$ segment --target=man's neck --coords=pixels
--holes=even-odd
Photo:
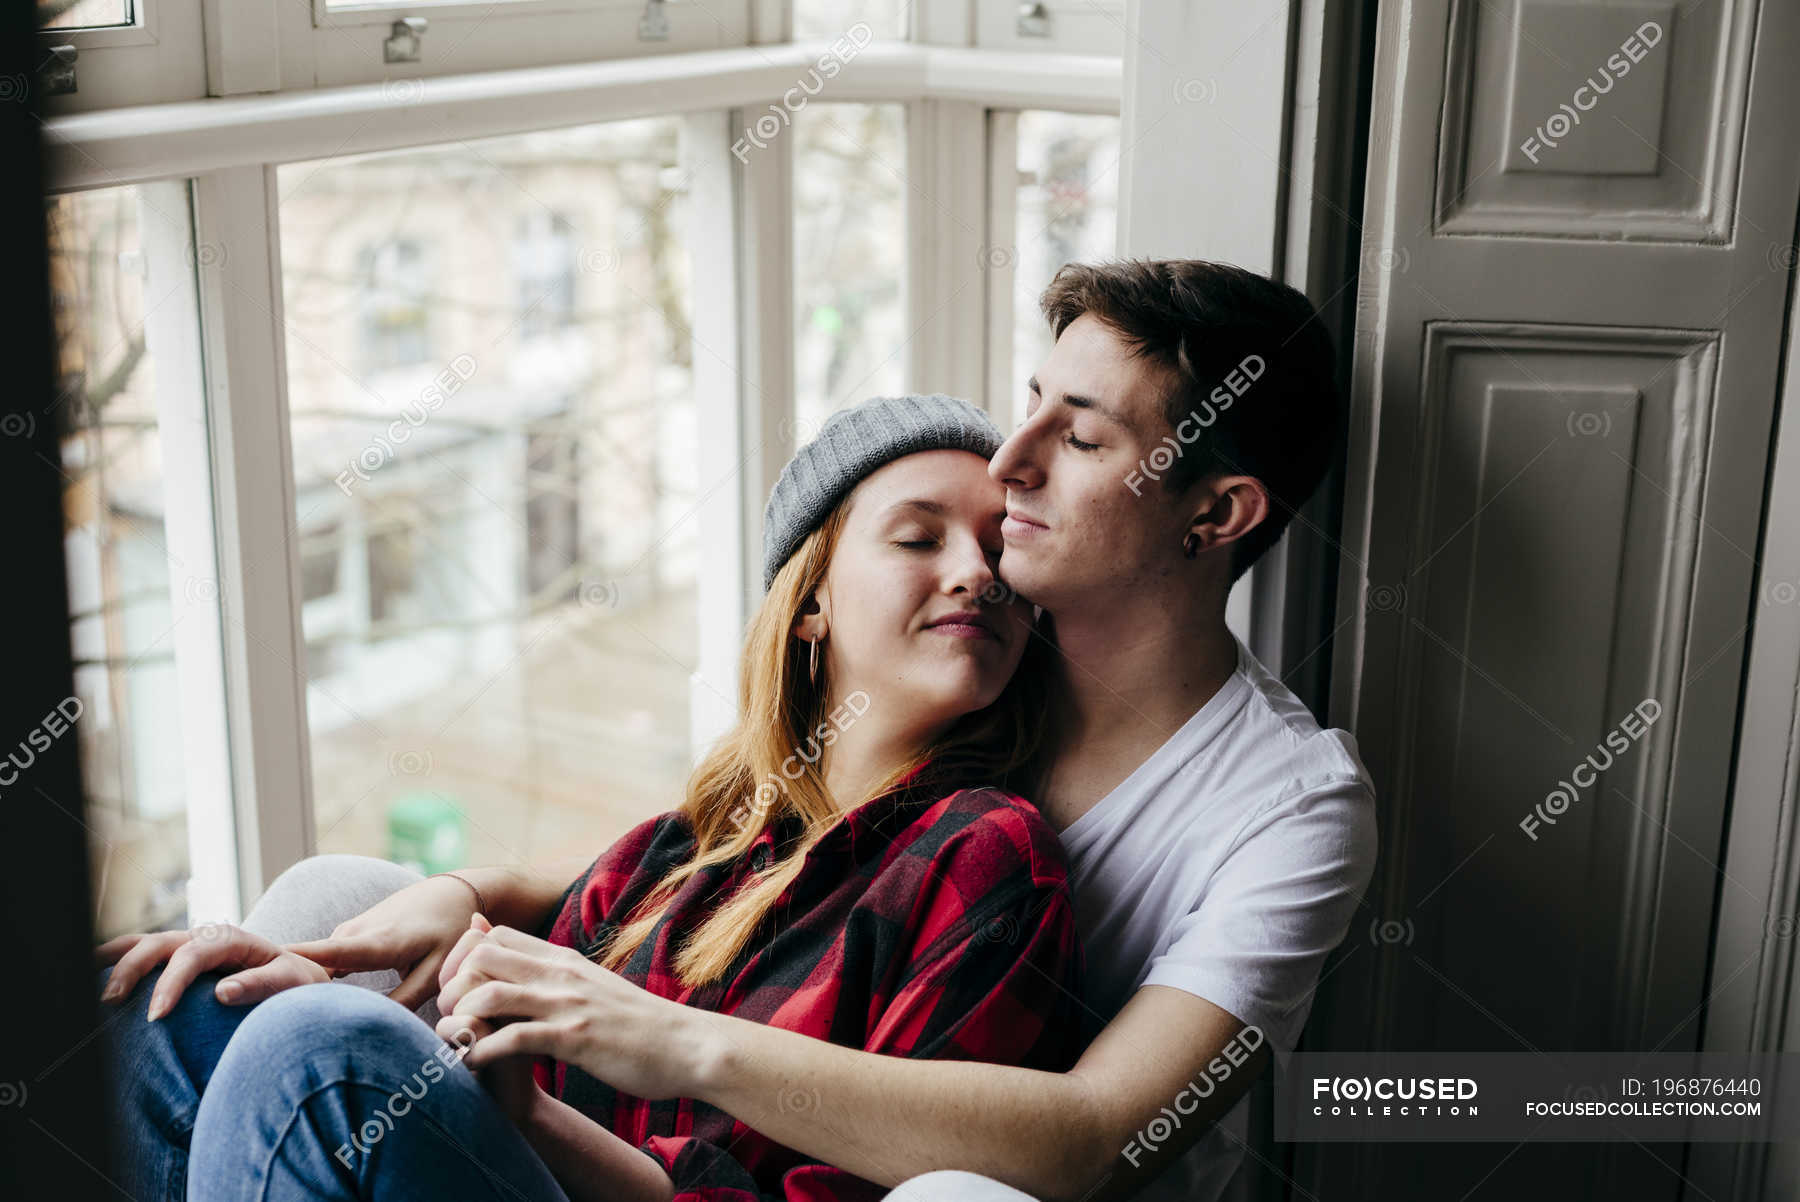
[[[1237,667],[1237,644],[1220,611],[1183,622],[1168,611],[1052,614],[1063,679],[1057,700],[1062,741],[1041,806],[1059,831],[1086,812],[1164,743],[1227,682]]]

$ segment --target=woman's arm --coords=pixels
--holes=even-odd
[[[505,925],[528,931],[535,930],[545,922],[568,888],[593,862],[592,855],[539,867],[495,866],[457,869],[456,873],[480,891],[487,903],[486,917],[495,925]]]
[[[669,1202],[674,1193],[671,1178],[655,1160],[577,1110],[537,1089],[537,1099],[519,1129],[574,1202]]]
[[[471,1066],[481,1084],[535,1150],[573,1202],[670,1202],[674,1184],[658,1162],[577,1110],[540,1089],[532,1058],[510,1057],[479,1067]],[[439,1034],[464,1051],[494,1035],[495,1028],[484,1020],[448,1017],[438,1023]],[[493,925],[478,913],[471,918],[469,938],[485,935]]]

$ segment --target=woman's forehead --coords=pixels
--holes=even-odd
[[[879,518],[895,507],[914,508],[921,512],[964,511],[979,513],[986,507],[1003,508],[1004,487],[987,475],[988,460],[972,452],[949,448],[913,453],[891,461],[864,478],[851,494],[855,510],[870,518]]]

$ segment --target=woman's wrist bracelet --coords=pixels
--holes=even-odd
[[[450,877],[458,880],[470,889],[475,897],[477,905],[477,912],[487,915],[487,906],[480,889],[467,879],[452,871],[447,871],[429,875],[428,879],[434,879],[438,877]]]

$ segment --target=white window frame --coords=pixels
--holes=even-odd
[[[60,113],[195,99],[206,94],[206,47],[203,33],[202,0],[137,0],[136,20],[128,25],[42,30],[37,33],[39,71],[50,60],[52,47],[73,46],[76,52],[75,72],[76,92],[43,97],[43,112]],[[43,89],[42,77],[32,79],[30,87]]]
[[[273,875],[313,849],[304,637],[290,450],[275,169],[283,163],[670,113],[684,117],[696,219],[690,252],[726,269],[722,286],[695,292],[695,389],[709,431],[701,471],[739,486],[706,491],[698,666],[691,680],[694,745],[705,745],[731,718],[743,624],[760,598],[760,507],[794,444],[794,275],[791,139],[778,139],[742,160],[728,150],[736,130],[793,89],[831,45],[790,41],[786,0],[745,0],[732,47],[643,54],[643,42],[619,58],[432,75],[430,62],[408,77],[361,65],[320,67],[319,41],[350,38],[345,27],[314,27],[312,6],[265,0],[171,0],[164,21],[188,4],[208,18],[205,51],[212,98],[93,107],[95,88],[45,123],[50,191],[192,180],[196,245],[229,248],[229,273],[202,260],[198,280],[222,630],[221,683],[234,822],[211,825],[234,830],[236,902],[257,896]],[[1013,247],[1018,110],[1121,115],[1120,255],[1216,257],[1303,282],[1310,220],[1281,177],[1308,178],[1316,144],[1312,114],[1289,122],[1289,80],[1317,69],[1319,0],[1279,0],[1274,13],[1246,5],[1202,23],[1186,21],[1186,7],[1129,1],[1123,58],[1045,50],[992,49],[991,0],[919,0],[908,41],[872,42],[836,75],[816,103],[900,103],[907,113],[907,384],[981,397],[1002,427],[1010,425],[1013,282],[1009,263],[982,252]],[[1296,592],[1281,546],[1232,595],[1227,620],[1266,663],[1282,670],[1301,650],[1283,645],[1283,612]],[[1235,163],[1231,200],[1198,222],[1173,196],[1218,196],[1207,173],[1216,162]],[[502,22],[507,44],[528,22],[569,17],[560,0],[548,0]],[[1245,137],[1279,149],[1263,162],[1241,155]],[[207,890],[207,906],[234,904],[228,879]],[[467,16],[445,8],[426,40]],[[134,67],[122,69],[121,93],[140,84]],[[327,87],[334,69],[357,81]],[[108,46],[125,53],[168,42]]]
[[[701,447],[703,476],[739,485],[709,490],[701,504],[700,652],[690,686],[693,745],[702,747],[731,721],[742,628],[761,596],[759,563],[761,506],[793,446],[792,144],[783,138],[741,161],[728,150],[735,133],[817,62],[827,43],[775,44],[444,78],[396,106],[388,84],[371,84],[70,114],[47,121],[49,174],[53,191],[192,179],[196,244],[230,246],[229,274],[204,259],[197,278],[216,505],[216,540],[223,642],[217,708],[225,713],[232,814],[195,815],[209,865],[234,843],[236,861],[204,889],[209,918],[255,897],[282,868],[314,850],[298,553],[293,498],[274,171],[283,163],[443,141],[446,128],[463,140],[659,113],[683,113],[696,210],[690,252],[724,274],[720,287],[695,290],[694,336],[710,350],[695,356],[695,391],[710,438]],[[1015,203],[1013,147],[1006,144],[1004,169],[988,167],[998,149],[987,130],[994,115],[1030,108],[1117,113],[1121,76],[1119,62],[1090,56],[1019,55],[915,42],[870,45],[839,75],[825,101],[904,104],[908,113],[908,167],[913,187],[927,186],[956,212],[956,236],[939,237],[944,215],[909,202],[909,377],[979,397],[992,370],[976,331],[1011,326],[1011,292],[980,278],[979,249],[994,237],[989,220]],[[779,34],[786,14],[758,0],[757,19]],[[927,304],[947,292],[952,304]]]
[[[1034,53],[1051,52],[1120,55],[1125,47],[1127,14],[1125,0],[1041,0],[1048,22],[1045,33],[1025,32],[1030,27],[1022,14],[1030,0],[1017,3],[976,5],[973,44],[980,47]]]
[[[751,31],[750,0],[659,0],[667,29],[665,38],[645,41],[638,32],[649,0],[482,0],[476,3],[370,4],[339,10],[328,9],[326,0],[289,0],[280,7],[280,76],[283,89],[419,79],[726,48],[748,44]],[[381,51],[386,29],[401,17],[421,17],[427,24],[416,63],[387,64]]]
[[[690,247],[723,286],[695,291],[695,390],[707,429],[728,437],[704,444],[702,472],[737,486],[711,489],[702,502],[701,646],[691,686],[694,741],[702,745],[729,721],[743,624],[761,597],[759,561],[761,505],[793,446],[794,349],[791,138],[739,160],[728,148],[747,118],[777,101],[828,51],[828,44],[783,41],[791,24],[783,0],[747,0],[741,46],[432,77],[397,99],[392,82],[369,81],[172,103],[70,112],[47,121],[47,171],[52,191],[192,179],[197,243],[230,247],[228,272],[203,264],[198,281],[211,426],[220,604],[225,614],[223,665],[240,899],[254,898],[279,869],[312,851],[310,770],[293,473],[289,445],[275,171],[283,163],[660,114],[683,115],[695,218]],[[1131,179],[1150,180],[1158,156],[1173,158],[1206,115],[1198,111],[1132,138],[1132,122],[1146,122],[1145,88],[1167,86],[1127,48],[1126,57],[984,48],[972,0],[919,0],[910,41],[871,43],[833,79],[817,102],[901,103],[907,108],[909,384],[982,397],[1004,427],[1010,422],[1012,287],[1009,264],[992,270],[983,248],[1012,246],[1016,186],[1016,112],[1028,109],[1124,115],[1120,248],[1123,253],[1193,253],[1144,206],[1129,203]],[[258,37],[255,22],[275,0],[245,0],[232,11],[251,15],[209,29],[217,80],[230,73],[242,85],[291,78],[288,40]],[[1246,122],[1285,85],[1260,50],[1232,62],[1247,86],[1230,99],[1228,117]],[[1269,211],[1265,224],[1223,232],[1236,262],[1262,239],[1274,268],[1277,216]],[[284,23],[311,10],[292,2],[281,8]]]

